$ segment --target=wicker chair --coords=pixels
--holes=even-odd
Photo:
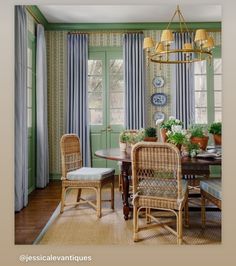
[[[111,185],[111,203],[111,208],[114,209],[114,169],[108,168],[98,168],[82,167],[82,160],[80,146],[80,141],[77,135],[73,134],[66,134],[62,136],[60,144],[61,148],[62,172],[62,184],[61,207],[61,214],[64,210],[64,206],[73,205],[77,206],[78,205],[87,203],[96,209],[97,217],[101,218],[101,192],[102,188],[105,184],[110,183]],[[96,193],[96,205],[91,201],[81,198],[81,190],[84,188],[94,190]],[[72,203],[65,203],[66,191],[69,189],[78,189],[77,201]]]
[[[201,214],[202,224],[202,228],[205,228],[206,220],[206,215],[205,208],[206,200],[210,201],[212,203],[218,207],[221,211],[221,202],[222,194],[221,196],[222,191],[221,184],[221,178],[216,178],[218,179],[212,179],[200,181],[201,201]]]
[[[156,142],[140,142],[133,147],[132,154],[133,199],[133,237],[134,241],[139,241],[138,232],[157,226],[164,227],[177,236],[177,243],[182,244],[182,212],[184,208],[185,220],[185,225],[188,226],[188,190],[187,181],[182,179],[181,170],[181,159],[179,150],[172,144]],[[169,222],[165,223],[159,218],[154,217],[151,213],[154,209],[168,211],[175,214],[176,218],[176,231],[169,226]],[[146,209],[146,224],[140,228],[139,223],[139,216],[141,209]]]

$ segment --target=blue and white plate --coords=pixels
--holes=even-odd
[[[155,88],[159,88],[163,87],[165,82],[164,83],[164,78],[161,76],[157,76],[153,78],[152,83]]]
[[[165,106],[167,102],[167,95],[164,93],[154,93],[151,97],[151,101],[153,105],[158,106]]]

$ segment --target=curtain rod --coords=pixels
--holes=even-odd
[[[110,34],[115,34],[130,33],[142,33],[144,32],[139,30],[135,31],[126,31],[122,30],[118,31],[120,30],[114,31],[105,30],[101,31],[71,31],[66,34],[83,34],[81,33],[88,34],[105,34],[103,33]]]

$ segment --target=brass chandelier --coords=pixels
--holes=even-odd
[[[168,25],[166,29],[162,31],[161,38],[160,42],[154,43],[153,38],[149,37],[144,38],[144,42],[143,47],[147,54],[147,60],[155,63],[165,64],[169,64],[190,63],[205,60],[211,60],[212,54],[212,50],[214,47],[214,39],[208,35],[205,29],[197,29],[195,33],[194,42],[183,16],[178,6]],[[183,44],[183,47],[176,49],[171,49],[171,44],[174,40],[173,32],[171,29],[171,25],[176,15],[177,17],[178,15],[180,30],[181,33],[187,32],[188,41]]]

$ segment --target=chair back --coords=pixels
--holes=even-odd
[[[61,137],[60,145],[61,151],[62,172],[62,178],[66,180],[67,173],[74,170],[78,169],[82,167],[82,159],[80,145],[80,141],[79,137],[75,134],[66,134]]]
[[[132,161],[133,194],[135,195],[139,194],[140,195],[144,192],[145,195],[154,196],[158,195],[161,197],[165,197],[172,198],[176,199],[182,197],[181,193],[182,191],[181,158],[180,153],[177,147],[173,145],[168,143],[152,142],[140,142],[133,146],[131,155]]]

